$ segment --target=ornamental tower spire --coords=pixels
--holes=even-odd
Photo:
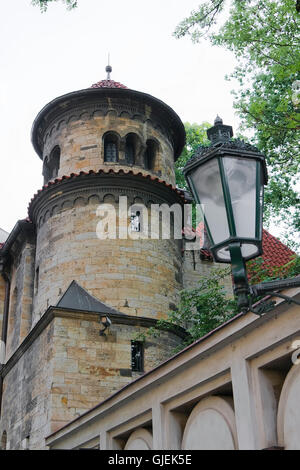
[[[110,73],[111,75],[112,69],[112,68],[109,62],[110,62],[110,54],[108,54],[108,64],[105,69],[105,70],[107,73],[107,80],[111,80]]]

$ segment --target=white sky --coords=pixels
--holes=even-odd
[[[131,88],[148,93],[164,101],[174,109],[184,122],[212,122],[218,113],[223,119],[224,123],[233,125],[235,132],[238,126],[238,120],[234,113],[231,92],[233,85],[224,80],[224,76],[233,70],[235,61],[232,55],[220,48],[211,47],[209,43],[194,44],[188,39],[176,40],[172,35],[177,23],[198,6],[201,0],[126,0],[103,1],[99,0],[78,0],[78,8],[70,12],[60,3],[49,6],[47,13],[41,14],[38,8],[32,6],[30,0],[0,0],[0,137],[1,141],[0,190],[0,228],[10,231],[18,219],[26,218],[28,203],[36,191],[42,187],[42,163],[34,151],[29,137],[33,120],[42,107],[54,98],[69,92],[85,88],[106,77],[105,68],[109,51],[113,70],[111,78]]]

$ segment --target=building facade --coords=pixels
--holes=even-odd
[[[134,237],[145,219],[144,211],[148,212],[152,205],[169,207],[175,204],[182,208],[189,199],[187,194],[175,187],[174,162],[181,152],[185,142],[185,132],[181,120],[169,106],[150,95],[132,90],[110,79],[96,83],[91,87],[56,98],[44,107],[35,119],[32,130],[32,143],[43,164],[44,187],[30,201],[27,219],[18,221],[13,230],[0,245],[1,382],[1,410],[0,435],[6,436],[7,446],[12,449],[45,447],[45,437],[167,358],[184,337],[184,330],[164,331],[162,338],[144,342],[137,340],[175,305],[178,293],[185,285],[184,277],[196,280],[201,267],[210,269],[212,261],[202,261],[198,252],[198,265],[184,254],[183,240],[174,236],[174,216],[170,215],[171,237],[164,239],[160,232],[153,238]],[[98,210],[105,205],[115,210],[117,237],[99,239],[97,227],[101,218]],[[112,323],[106,331],[100,332],[108,317]]]
[[[283,293],[297,302],[288,304],[281,299],[272,297],[276,304],[275,309],[261,316],[252,313],[240,314],[194,343],[179,353],[124,388],[91,410],[48,437],[47,442],[50,449],[72,449],[91,448],[103,450],[172,450],[177,451],[186,450],[300,450],[300,409],[299,404],[300,382],[300,306],[300,289],[288,289]]]
[[[176,207],[181,210],[191,201],[189,195],[175,186],[174,164],[185,144],[184,127],[179,117],[168,105],[148,94],[132,90],[108,78],[89,88],[66,94],[48,103],[36,117],[32,130],[32,144],[42,162],[44,186],[30,201],[27,218],[17,222],[11,233],[0,232],[0,324],[1,332],[0,365],[0,427],[1,447],[7,449],[44,449],[48,436],[115,394],[135,380],[168,359],[185,336],[185,331],[177,327],[163,331],[160,338],[141,340],[149,328],[174,308],[182,288],[196,286],[199,276],[207,274],[214,263],[206,250],[187,250],[183,238],[175,235],[176,227],[182,229],[185,220],[174,212],[169,213],[170,236],[164,238],[161,207]],[[149,213],[154,205],[158,209],[155,227],[151,226],[153,237],[146,236],[150,225]],[[112,231],[105,229],[110,221],[106,213],[113,214]]]

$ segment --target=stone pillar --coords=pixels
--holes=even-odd
[[[255,418],[255,410],[254,391],[250,375],[249,365],[245,359],[235,352],[231,368],[235,415],[239,450],[253,450],[258,449],[256,432],[257,426]]]

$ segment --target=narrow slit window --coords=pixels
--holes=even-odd
[[[132,371],[141,372],[145,371],[144,370],[144,353],[143,342],[139,341],[132,341],[131,344],[131,365]]]
[[[38,290],[39,284],[39,267],[37,267],[35,275],[35,292],[39,291]]]

